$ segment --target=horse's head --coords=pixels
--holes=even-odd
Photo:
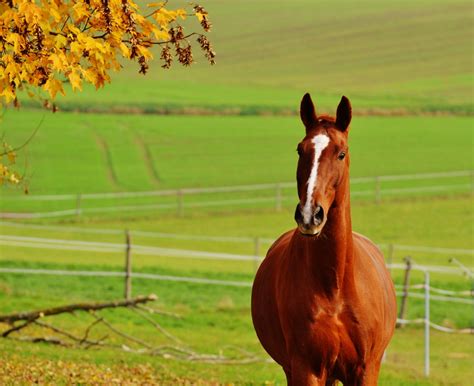
[[[339,188],[348,177],[349,162],[348,149],[348,129],[351,119],[351,106],[349,101],[344,95],[338,105],[336,118],[325,116],[317,117],[313,103],[309,94],[305,94],[301,102],[300,115],[306,129],[306,135],[298,145],[297,149],[299,156],[297,171],[297,179],[299,202],[296,208],[295,217],[299,231],[306,235],[319,235],[327,220],[328,213],[333,204]],[[345,185],[340,189],[346,189]]]

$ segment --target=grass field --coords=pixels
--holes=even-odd
[[[190,187],[205,187],[294,181],[296,158],[296,144],[304,137],[304,129],[298,117],[224,117],[85,115],[62,113],[54,115],[47,114],[34,140],[26,149],[27,163],[26,173],[29,178],[31,194],[89,193],[119,191],[136,191]],[[357,117],[353,120],[350,137],[352,177],[450,171],[474,169],[474,161],[470,155],[473,148],[472,120],[468,117]],[[2,126],[10,143],[23,143],[46,113],[9,111],[3,119]],[[10,193],[3,189],[2,195]]]
[[[26,149],[30,195],[153,190],[186,187],[201,187],[293,181],[296,160],[295,147],[304,132],[297,117],[222,117],[94,115],[63,114],[47,115],[34,141]],[[293,226],[292,214],[296,199],[294,188],[287,188],[281,211],[275,211],[273,203],[211,208],[185,207],[182,216],[176,216],[174,210],[81,215],[41,221],[36,225],[26,221],[19,227],[4,222],[0,227],[1,236],[63,240],[59,245],[74,241],[123,243],[123,229],[131,229],[134,245],[250,255],[255,253],[253,241],[240,243],[195,240],[192,236],[230,236],[272,239]],[[355,117],[351,131],[351,172],[354,177],[473,169],[471,118],[467,117]],[[472,227],[473,210],[470,177],[451,179],[401,182],[401,187],[446,184],[446,192],[384,196],[381,203],[375,204],[372,197],[353,198],[353,228],[384,245],[386,254],[388,243],[473,250]],[[134,294],[157,292],[160,306],[167,310],[183,314],[182,321],[160,320],[163,325],[199,352],[215,353],[227,345],[237,346],[264,357],[254,334],[249,315],[249,288],[207,287],[201,284],[156,282],[135,279]],[[78,372],[108,374],[101,366],[113,367],[118,374],[128,374],[129,366],[148,364],[152,367],[133,371],[155,376],[162,382],[176,384],[179,379],[260,384],[266,381],[282,384],[284,376],[276,365],[263,363],[241,366],[194,364],[104,350],[60,350],[22,343],[20,353],[12,342],[1,341],[3,360],[6,364],[49,361],[47,365],[59,374],[58,363],[86,367]],[[468,385],[473,356],[471,336],[445,335],[433,331],[432,356],[432,376],[428,382],[422,378],[422,329],[409,327],[398,333],[392,343],[380,384],[407,385],[439,384]],[[111,299],[122,296],[121,279],[105,279],[1,274],[0,279],[1,312],[23,310],[75,301]],[[123,254],[13,245],[2,239],[0,251],[0,267],[121,271]],[[223,261],[143,255],[134,252],[133,270],[157,274],[251,282],[256,268],[253,261]],[[432,321],[443,326],[461,328],[473,325],[470,305],[432,301]],[[70,208],[73,203],[67,201],[56,203],[23,199],[21,191],[3,189],[1,211],[43,211]],[[7,135],[21,142],[30,135],[32,125],[41,120],[42,113],[9,111],[3,122]],[[450,255],[396,249],[391,261],[400,262],[408,254],[419,264],[447,265]],[[160,343],[160,338],[141,323],[120,312],[109,316],[115,325]],[[432,273],[432,286],[462,291],[469,290],[471,283],[463,276]],[[84,207],[153,203],[155,199],[110,200],[83,202]],[[407,318],[423,318],[423,300],[410,298]],[[86,323],[85,318],[63,318],[56,323],[74,330],[78,321]],[[140,235],[137,231],[180,234],[185,239]],[[472,254],[455,256],[464,264],[472,267]],[[118,229],[120,234],[93,234],[94,229]],[[412,283],[422,283],[422,273],[413,272]],[[394,280],[400,285],[403,271],[393,271]],[[202,200],[214,200],[230,196],[203,195]],[[269,243],[261,242],[259,254],[263,255]],[[251,198],[255,193],[246,192],[237,197]],[[459,183],[467,186],[467,190],[457,191]]]
[[[39,124],[39,130],[31,143],[20,152],[17,167],[25,172],[28,196],[19,188],[3,187],[0,191],[0,212],[46,212],[77,208],[77,194],[215,187],[295,181],[296,146],[305,131],[296,114],[302,94],[310,90],[318,111],[333,114],[342,94],[351,98],[354,114],[350,136],[352,178],[473,170],[472,49],[473,24],[472,3],[465,1],[318,1],[302,0],[273,2],[244,0],[233,4],[208,0],[205,4],[214,26],[210,37],[218,54],[217,66],[209,67],[196,51],[197,63],[192,68],[163,71],[156,61],[147,77],[139,76],[137,66],[126,64],[105,89],[97,92],[87,86],[82,93],[69,93],[57,102],[63,111],[54,115],[29,108],[35,104],[25,99],[22,111],[8,110],[2,115],[1,133],[11,145],[22,145]],[[123,271],[124,251],[73,250],[78,241],[123,244],[125,228],[131,230],[133,271],[153,274],[252,282],[257,262],[142,254],[137,246],[263,256],[272,239],[294,226],[295,186],[282,189],[282,208],[275,211],[275,190],[185,196],[179,216],[177,198],[80,199],[82,214],[53,218],[0,223],[0,268]],[[472,174],[460,177],[382,182],[382,200],[376,204],[374,180],[351,186],[353,228],[380,244],[388,259],[390,244],[412,247],[394,249],[391,262],[400,263],[408,254],[417,264],[455,266],[447,261],[453,257],[472,269],[474,244]],[[175,385],[206,384],[284,385],[284,374],[278,366],[264,361],[245,365],[218,365],[180,361],[108,349],[72,349],[0,339],[0,384],[30,384],[34,382],[69,384],[145,382]],[[156,316],[161,325],[199,353],[233,355],[231,346],[242,348],[262,358],[267,358],[256,338],[250,319],[250,288],[133,279],[133,295],[157,293],[159,308],[182,315],[181,319]],[[474,336],[431,332],[431,378],[423,377],[423,331],[420,325],[399,329],[389,347],[380,380],[380,385],[470,385],[474,376]],[[111,277],[105,278],[0,273],[0,314],[76,302],[109,300],[123,297],[123,279]],[[446,327],[467,328],[474,326],[472,305],[431,300],[431,321]],[[103,313],[114,326],[156,345],[167,340],[130,312],[121,310]],[[472,281],[460,274],[431,273],[431,286],[463,292],[472,289]],[[78,314],[61,316],[52,322],[75,333],[92,321],[90,316]],[[409,298],[407,319],[423,318],[423,299]],[[168,209],[98,211],[116,206],[151,205],[169,205]],[[72,198],[57,202],[35,200],[39,195],[72,194]],[[234,200],[233,205],[204,206],[207,201]],[[410,283],[423,283],[423,273],[413,270]],[[391,271],[396,284],[402,284],[403,270]],[[457,250],[430,252],[416,249],[423,246]],[[97,339],[106,332],[99,327],[92,336]],[[185,113],[191,115],[160,115],[139,113]],[[98,112],[85,114],[63,110]],[[442,186],[443,190],[428,190],[434,186]],[[211,237],[231,237],[223,241]]]
[[[264,353],[256,340],[249,316],[249,289],[205,286],[196,284],[157,282],[134,280],[133,287],[135,293],[159,293],[159,308],[183,315],[181,320],[163,317],[158,318],[160,323],[193,349],[203,353],[215,354],[229,346],[236,346],[263,357]],[[233,366],[186,363],[161,358],[122,353],[109,349],[93,350],[72,350],[24,343],[20,344],[1,340],[2,354],[1,360],[18,363],[32,362],[36,364],[46,359],[53,362],[52,369],[70,363],[75,365],[115,367],[121,368],[146,363],[154,367],[153,374],[167,384],[176,384],[175,379],[218,381],[222,383],[246,384],[283,383],[283,373],[276,365],[263,363]],[[449,335],[432,331],[432,374],[429,380],[424,380],[422,375],[422,328],[406,328],[397,333],[391,344],[380,382],[385,385],[468,385],[472,376],[472,336]],[[0,297],[3,312],[43,307],[84,300],[105,300],[119,297],[122,291],[122,280],[47,276],[27,276],[11,274],[2,275]],[[155,344],[163,343],[163,339],[154,330],[127,313],[119,311],[104,314],[114,326]],[[446,326],[465,326],[472,316],[468,306],[437,303],[432,301],[432,319]],[[76,333],[90,322],[91,318],[85,315],[59,317],[52,323]],[[7,265],[16,267],[75,268],[74,264],[54,263],[16,263],[9,261]],[[422,301],[410,301],[408,318],[421,317],[423,306]],[[80,269],[121,269],[113,265],[89,265],[80,265]],[[176,273],[170,269],[148,267],[140,269],[149,272]],[[98,338],[105,333],[99,328],[90,338]],[[243,276],[222,273],[219,277],[234,278]],[[193,268],[188,268],[188,274],[197,275]],[[439,279],[433,278],[433,285],[440,285]],[[442,285],[450,284],[446,278],[442,278]],[[207,263],[208,270],[213,271],[212,263]],[[459,277],[453,285],[459,287]],[[470,284],[464,279],[464,288]]]
[[[217,1],[206,1],[201,4],[209,10],[214,27],[210,37],[218,54],[216,66],[210,67],[196,49],[195,57],[198,62],[190,69],[175,68],[170,71],[162,71],[159,62],[153,63],[146,77],[138,74],[138,65],[127,64],[122,72],[113,77],[113,83],[98,93],[89,87],[82,93],[69,93],[66,98],[59,100],[59,105],[71,109],[81,107],[86,109],[144,111],[182,110],[193,111],[204,109],[248,114],[257,112],[296,111],[295,101],[307,90],[319,95],[319,105],[325,109],[332,109],[343,93],[352,99],[357,111],[427,112],[440,111],[459,113],[472,113],[472,54],[473,17],[470,1],[402,1],[379,2],[375,0],[351,1],[318,1],[304,0],[271,2],[267,0],[256,2],[244,0],[231,5]]]
[[[294,149],[303,132],[297,117],[180,117],[62,114],[46,117],[35,139],[27,148],[30,195],[87,192],[105,192],[264,183],[293,180],[296,155]],[[58,249],[11,245],[2,238],[0,250],[0,267],[122,271],[123,252],[105,253],[60,249],[73,241],[124,243],[123,229],[131,229],[134,245],[251,255],[255,253],[253,242],[238,243],[194,240],[192,236],[231,236],[272,239],[293,226],[292,212],[296,201],[294,189],[288,188],[281,211],[260,203],[245,207],[187,208],[180,217],[173,212],[155,211],[95,214],[21,223],[19,227],[5,222],[0,226],[1,236],[63,240]],[[467,117],[356,117],[351,132],[352,173],[354,177],[473,169],[471,119]],[[353,199],[353,228],[383,245],[394,244],[448,248],[473,249],[471,179],[428,180],[420,184],[447,184],[448,190],[443,193],[383,197],[382,202],[376,205],[371,197]],[[0,341],[5,369],[14,364],[18,374],[25,374],[21,366],[29,362],[51,369],[56,381],[69,382],[73,373],[87,377],[107,377],[109,367],[124,380],[131,371],[137,379],[153,376],[156,382],[171,384],[214,381],[243,384],[283,383],[283,375],[278,366],[268,363],[231,366],[188,363],[161,358],[122,353],[111,350],[67,350],[32,344]],[[160,323],[196,351],[215,354],[227,346],[237,346],[265,358],[252,329],[249,313],[249,288],[222,287],[134,279],[134,294],[158,293],[160,308],[182,314],[182,320],[160,318]],[[422,328],[409,327],[397,333],[391,345],[380,383],[386,385],[468,385],[472,372],[472,337],[432,332],[432,375],[428,381],[422,377]],[[122,296],[122,279],[108,279],[0,274],[0,312],[32,309],[77,301],[114,299]],[[133,253],[134,271],[158,274],[251,282],[256,268],[253,261],[223,261],[143,255]],[[470,305],[432,301],[431,317],[433,322],[448,327],[465,328],[473,325]],[[33,122],[38,122],[43,114],[29,111],[24,113],[9,112],[3,119],[8,135],[21,141],[28,137]],[[21,199],[21,191],[4,189],[2,193],[1,211],[41,211],[58,209],[53,203]],[[119,312],[107,315],[114,325],[159,344],[163,338],[129,315]],[[409,253],[417,264],[447,265],[450,254],[395,250],[392,262],[400,262]],[[463,291],[470,290],[471,283],[463,276],[432,273],[431,285],[441,288]],[[87,322],[87,316],[61,318],[54,323],[73,332]],[[422,299],[410,299],[407,318],[423,318]],[[181,234],[185,239],[146,236],[135,231]],[[472,267],[472,254],[455,256],[464,264]],[[93,234],[94,229],[118,229],[120,234]],[[30,373],[45,381],[49,374],[33,368]],[[116,203],[105,200],[82,205],[108,206]],[[422,283],[422,273],[412,272],[412,283]],[[402,271],[392,271],[395,282],[402,283]],[[468,184],[464,193],[454,190],[458,183]],[[263,255],[269,243],[261,242],[259,254]],[[71,202],[61,202],[59,209],[70,207]],[[403,181],[403,187],[415,186],[413,181]],[[203,199],[214,200],[220,196],[207,195]],[[132,203],[153,202],[133,198]]]

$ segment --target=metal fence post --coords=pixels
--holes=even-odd
[[[424,373],[427,378],[430,373],[430,279],[429,272],[425,270],[425,330],[425,348],[424,357],[425,355],[424,362]]]
[[[281,185],[282,184],[278,183],[276,185],[276,192],[275,203],[276,201],[275,207],[277,211],[280,211],[282,206],[282,192]]]
[[[131,297],[131,292],[132,288],[131,277],[131,239],[129,230],[127,229],[125,232],[126,243],[125,270],[125,286],[124,295],[125,299],[130,299]]]
[[[412,266],[411,262],[411,258],[412,257],[409,256],[405,257],[406,266],[404,279],[403,290],[400,308],[399,315],[399,319],[403,320],[401,322],[397,324],[397,327],[403,327],[404,325],[403,321],[405,318],[406,309],[406,305],[408,297],[409,285],[409,281],[410,271]]]

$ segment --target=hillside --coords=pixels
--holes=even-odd
[[[94,110],[175,111],[195,112],[204,109],[247,114],[267,112],[294,112],[303,92],[310,91],[319,95],[320,109],[329,109],[336,104],[342,93],[348,95],[359,113],[381,112],[392,113],[441,111],[459,113],[472,113],[472,47],[473,29],[472,4],[467,1],[400,1],[382,2],[374,0],[354,1],[313,1],[309,0],[263,1],[256,2],[248,0],[230,3],[212,0],[203,3],[211,14],[214,27],[210,37],[218,54],[217,64],[211,68],[196,49],[195,56],[197,62],[192,68],[164,71],[156,61],[146,77],[139,75],[137,65],[127,64],[121,73],[115,75],[112,85],[99,92],[89,89],[79,94],[70,94],[59,103],[64,109],[81,107]]]

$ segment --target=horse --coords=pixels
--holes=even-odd
[[[251,307],[253,324],[261,344],[268,353],[284,370],[288,385],[296,386],[311,385],[334,385],[338,380],[345,385],[376,385],[383,355],[394,332],[396,321],[396,302],[394,286],[385,265],[382,253],[374,243],[362,235],[352,231],[350,206],[348,133],[352,115],[350,100],[343,95],[338,106],[335,118],[327,115],[317,116],[311,97],[307,92],[301,100],[300,116],[306,130],[306,135],[296,148],[299,156],[296,176],[299,201],[295,211],[296,228],[285,233],[273,243],[258,270],[253,283]]]

